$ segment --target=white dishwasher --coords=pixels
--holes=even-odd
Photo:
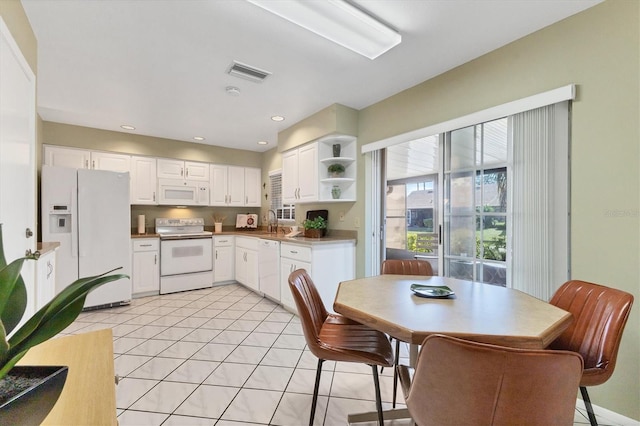
[[[259,287],[260,291],[269,297],[279,302],[281,298],[280,291],[280,279],[279,275],[280,253],[280,242],[266,239],[260,239],[259,244],[258,262],[259,268]]]

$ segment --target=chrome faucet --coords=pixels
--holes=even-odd
[[[277,236],[278,228],[278,224],[277,215],[275,211],[270,209],[268,212],[269,212],[269,217],[272,213],[273,215],[273,221],[271,217],[270,216],[269,218],[267,230],[269,233],[273,233],[274,231]]]

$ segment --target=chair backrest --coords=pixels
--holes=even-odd
[[[532,350],[508,348],[457,339],[449,336],[431,335],[424,341],[406,402],[412,417],[417,424],[460,425],[513,425],[518,424],[541,425],[572,425],[578,388],[583,365],[580,354],[568,351]]]
[[[433,276],[433,271],[431,265],[429,262],[421,260],[399,259],[388,259],[383,261],[382,266],[382,274],[405,275],[416,275]]]
[[[632,295],[623,291],[592,283],[576,280],[566,282],[560,287],[551,299],[550,303],[572,313],[574,319],[568,328],[549,346],[553,349],[560,349],[574,351],[580,353],[584,360],[584,370],[581,386],[591,386],[603,383],[610,377],[614,369],[621,337],[631,309],[634,299]]]
[[[323,325],[328,316],[328,313],[316,288],[311,278],[304,269],[298,269],[290,274],[288,280],[290,289],[292,293],[298,312],[301,322],[305,339],[312,353],[317,356],[320,352],[318,348],[320,341],[320,332]]]

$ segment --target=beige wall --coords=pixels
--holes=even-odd
[[[250,167],[261,167],[262,161],[262,154],[258,152],[234,149],[168,139],[145,136],[122,132],[118,132],[50,122],[44,122],[42,140],[44,144],[58,145],[103,151],[108,151],[139,155],[172,158],[193,161],[198,161]]]
[[[549,27],[360,111],[358,143],[363,144],[424,127],[509,101],[572,83],[578,84],[578,96],[573,104],[571,162],[571,257],[572,277],[600,283],[628,291],[640,301],[640,177],[639,84],[640,68],[640,2],[609,0],[597,6]],[[606,384],[588,389],[595,404],[640,421],[640,309],[636,303],[623,338],[616,371]],[[358,248],[358,271],[362,271],[364,247],[360,238]],[[362,218],[364,214],[364,203],[360,201],[354,207]],[[360,179],[358,200],[365,200],[364,187]]]
[[[4,21],[29,65],[36,76],[37,74],[37,42],[25,12],[19,0],[0,0],[0,15]]]

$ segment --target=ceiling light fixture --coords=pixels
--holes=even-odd
[[[268,145],[268,141],[258,141],[257,144],[260,145]]]
[[[338,44],[370,59],[374,59],[400,43],[402,38],[398,32],[363,10],[344,0],[310,1],[247,0],[247,1]]]
[[[282,116],[277,115],[273,116],[271,118],[272,121],[280,122],[285,120],[286,119]]]
[[[226,93],[231,96],[236,97],[240,96],[240,89],[234,86],[227,86],[225,89]]]
[[[135,127],[130,125],[122,125],[120,126],[122,129],[129,130],[135,130]]]
[[[197,141],[204,141],[205,139],[204,137],[198,136],[194,136],[193,139]]]

